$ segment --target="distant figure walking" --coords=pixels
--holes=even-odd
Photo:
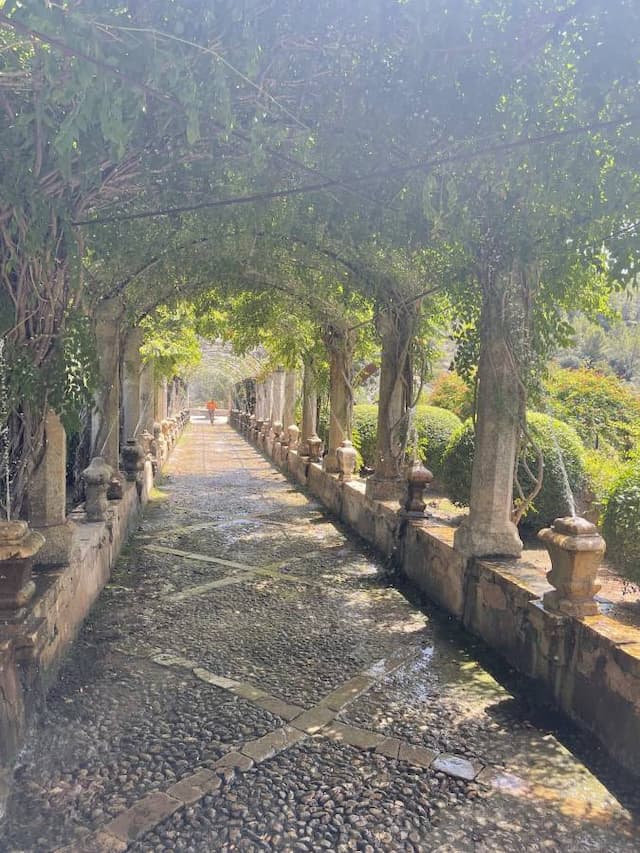
[[[217,406],[216,400],[210,400],[206,403],[206,407],[209,415],[210,423],[213,424],[215,417],[215,413]]]

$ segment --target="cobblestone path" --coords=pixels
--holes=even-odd
[[[639,851],[640,845],[632,787],[627,790],[601,756],[584,752],[585,741],[569,728],[560,734],[546,724],[521,691],[514,696],[489,673],[496,663],[440,613],[414,602],[393,585],[380,562],[225,425],[195,420],[183,437],[141,525],[85,627],[21,759],[0,844],[1,850],[170,851],[539,851]],[[598,780],[617,778],[615,789]]]

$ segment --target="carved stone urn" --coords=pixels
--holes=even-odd
[[[323,444],[322,439],[315,433],[307,439],[307,443],[309,454],[309,461],[312,462],[317,463],[321,461]]]
[[[433,479],[433,475],[431,471],[426,468],[418,458],[409,467],[407,473],[407,495],[404,504],[404,511],[407,516],[415,518],[425,518],[426,503],[424,499],[424,492]]]
[[[287,429],[289,440],[289,449],[297,449],[299,440],[300,430],[298,426],[292,423]]]
[[[142,472],[144,468],[145,453],[141,444],[135,439],[128,439],[121,450],[121,461],[126,480],[130,482],[135,482]]]
[[[0,522],[0,620],[7,622],[20,620],[24,614],[24,608],[35,592],[35,584],[32,579],[32,571],[34,558],[46,542],[40,533],[31,530],[25,521],[11,521],[9,522]]]
[[[542,529],[537,535],[547,548],[553,568],[547,573],[547,579],[554,589],[543,596],[543,602],[546,609],[563,613],[580,618],[598,614],[598,607],[594,597],[601,587],[596,582],[597,572],[606,549],[606,543],[592,523],[581,517],[556,518],[551,528]]]
[[[357,464],[357,453],[355,448],[350,440],[344,439],[336,450],[336,455],[339,471],[339,481],[347,482],[351,480]]]
[[[89,521],[104,521],[108,503],[107,493],[113,477],[113,470],[102,457],[98,456],[92,458],[89,466],[81,473],[85,486],[85,512]]]

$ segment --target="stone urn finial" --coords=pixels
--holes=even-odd
[[[323,444],[322,439],[314,432],[307,440],[307,444],[309,452],[309,458],[310,462],[317,463],[321,461]]]
[[[144,468],[145,453],[141,444],[135,439],[128,439],[121,450],[121,459],[122,467],[125,473],[126,480],[130,482],[135,482],[140,475]]]
[[[350,440],[344,439],[336,450],[336,455],[339,471],[339,480],[345,482],[351,481],[357,462],[357,451]]]
[[[560,612],[580,618],[598,614],[598,606],[594,599],[601,586],[595,583],[597,572],[606,549],[606,542],[599,534],[595,525],[580,517],[556,518],[551,528],[546,528],[540,531],[538,536],[548,550],[552,565],[551,569],[547,574],[547,579],[554,589],[543,596],[543,603],[547,610]]]
[[[290,449],[296,449],[298,446],[300,431],[299,427],[295,424],[291,424],[287,429],[289,440],[289,445]]]
[[[426,503],[424,499],[424,492],[433,479],[433,475],[431,471],[425,467],[418,458],[409,467],[407,474],[407,493],[403,508],[407,516],[415,518],[425,518]]]
[[[45,543],[45,539],[40,533],[31,530],[26,522],[22,521],[3,522],[0,525],[0,619],[4,621],[18,621],[24,614],[24,608],[35,592],[35,584],[32,579],[32,570],[35,557]]]
[[[104,521],[108,503],[107,494],[113,475],[113,470],[102,457],[98,456],[92,458],[89,466],[81,473],[85,486],[85,510],[88,521]]]
[[[283,425],[280,421],[273,422],[272,429],[276,440],[279,440],[281,435],[283,431]]]

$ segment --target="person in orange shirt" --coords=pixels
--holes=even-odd
[[[209,400],[206,404],[206,408],[207,408],[211,424],[214,424],[215,413],[217,406],[216,400]]]

